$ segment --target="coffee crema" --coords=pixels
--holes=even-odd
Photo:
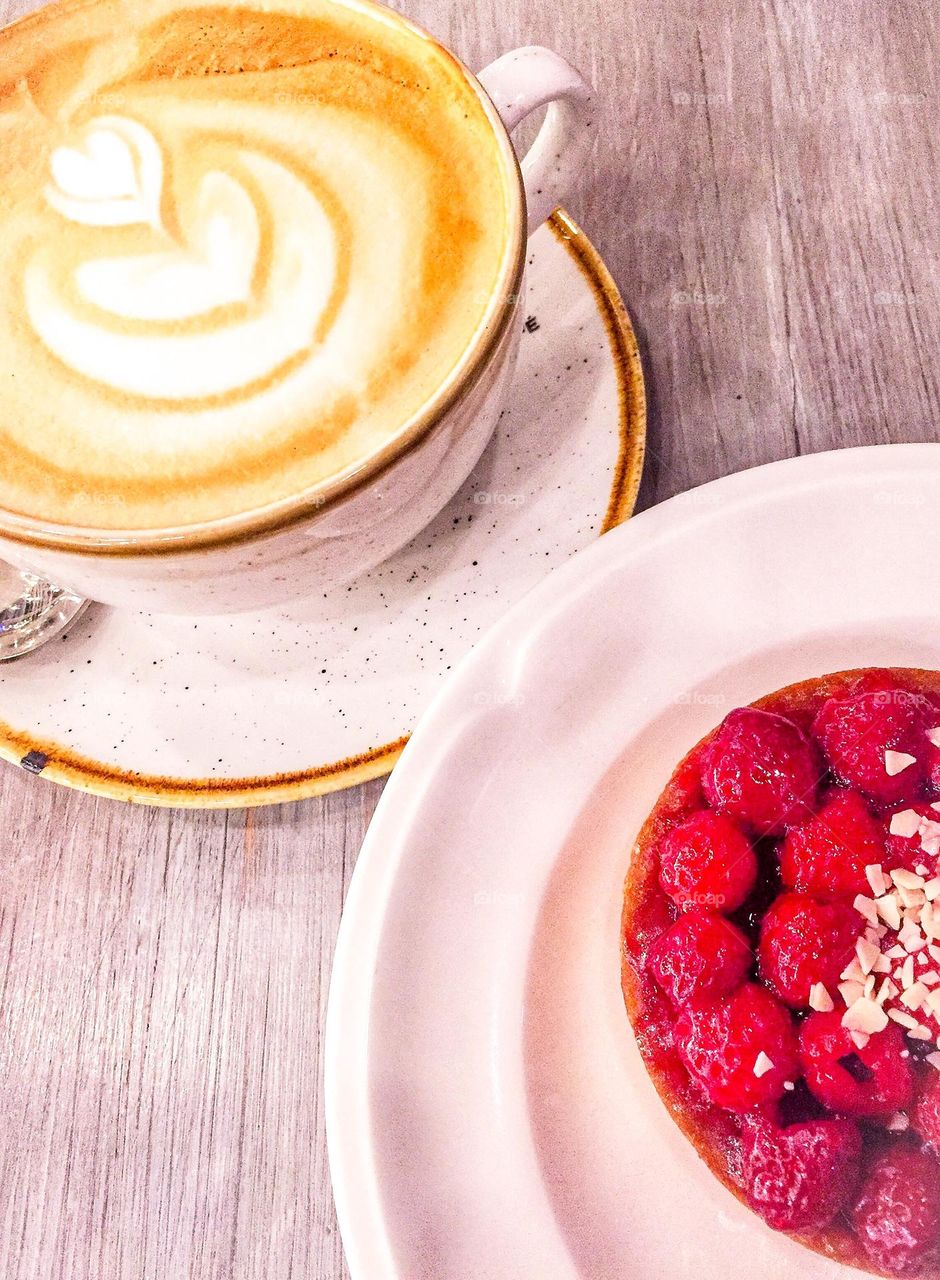
[[[511,256],[515,172],[472,85],[447,53],[380,10],[319,0],[248,8],[66,0],[0,32],[0,265],[5,283],[0,312],[0,507],[24,517],[91,528],[155,530],[253,511],[299,493],[363,460],[395,435],[448,380],[474,342]]]

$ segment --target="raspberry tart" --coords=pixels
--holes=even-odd
[[[627,878],[622,927],[622,983],[626,1007],[648,1072],[674,1119],[718,1178],[766,1222],[823,1254],[878,1274],[940,1278],[940,671],[866,668],[802,682],[734,711],[679,764],[637,839]]]

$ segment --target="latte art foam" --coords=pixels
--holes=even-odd
[[[513,176],[472,87],[438,47],[376,15],[317,0],[298,11],[172,8],[61,4],[0,34],[0,266],[8,283],[0,305],[0,507],[40,519],[103,528],[161,528],[252,510],[302,491],[364,458],[421,409],[468,350],[505,268]]]

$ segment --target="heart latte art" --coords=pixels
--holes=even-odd
[[[513,174],[473,87],[440,49],[375,12],[313,0],[297,10],[132,7],[104,2],[93,6],[65,3],[0,33],[0,264],[6,284],[0,305],[0,507],[43,520],[104,528],[162,528],[251,510],[290,497],[364,459],[408,421],[448,379],[474,341],[495,289],[506,276]]]

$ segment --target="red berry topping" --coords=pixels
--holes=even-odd
[[[901,1028],[892,1022],[883,1030],[871,1036],[864,1047],[858,1047],[847,1029],[841,1025],[841,1013],[836,1010],[828,1013],[813,1013],[803,1023],[800,1034],[800,1055],[807,1085],[818,1100],[835,1113],[857,1116],[877,1116],[908,1107],[912,1099],[914,1080],[909,1058],[901,1057],[907,1048]]]
[[[811,988],[821,982],[832,996],[837,990],[842,972],[853,958],[862,923],[854,908],[843,902],[822,902],[802,894],[786,893],[776,899],[762,921],[758,953],[761,977],[782,1001],[796,1008],[808,1006]]]
[[[736,989],[745,979],[753,961],[753,956],[747,940],[741,931],[721,916],[697,910],[687,912],[660,937],[650,950],[649,967],[656,982],[678,1007],[696,997],[727,995]]]
[[[894,810],[887,818],[887,833],[883,866],[891,869],[902,867],[912,871],[919,866],[926,867],[930,876],[934,875],[940,859],[940,811],[933,809],[928,802],[919,802]]]
[[[781,1127],[776,1122],[757,1114],[744,1124],[742,1134],[744,1188],[749,1205],[776,1230],[800,1230],[824,1228],[833,1220],[857,1189],[860,1174],[861,1134],[854,1121],[836,1118],[817,1120]]]
[[[753,889],[757,876],[757,860],[749,841],[730,818],[708,811],[701,811],[690,816],[666,834],[660,848],[660,885],[683,911],[699,907],[728,914],[741,906]]]
[[[788,1011],[764,988],[753,984],[745,984],[730,996],[693,1002],[679,1016],[674,1031],[676,1047],[687,1070],[701,1084],[715,1106],[741,1111],[781,1098],[785,1082],[795,1080],[799,1073],[796,1037]]]
[[[783,881],[789,887],[824,898],[845,897],[851,901],[860,893],[869,896],[871,892],[865,873],[866,866],[884,863],[884,830],[872,815],[863,796],[851,791],[833,791],[817,813],[789,830],[780,847],[779,857]]]
[[[923,1141],[940,1153],[940,1076],[936,1072],[932,1072],[918,1098],[911,1118],[913,1126]]]
[[[787,826],[803,817],[813,805],[822,769],[815,749],[799,728],[782,715],[747,707],[731,711],[705,748],[702,757],[702,786],[707,799],[714,808],[730,815],[758,834],[781,834]]]
[[[888,675],[877,675],[856,691],[834,695],[824,703],[817,716],[813,727],[838,780],[863,792],[880,804],[895,804],[916,798],[923,790],[927,776],[929,743],[926,735],[937,717],[929,698],[904,688]]]
[[[855,1205],[855,1227],[865,1252],[874,1265],[887,1272],[905,1274],[917,1270],[940,1242],[940,1167],[932,1156],[907,1146],[898,1146],[874,1161]]]

